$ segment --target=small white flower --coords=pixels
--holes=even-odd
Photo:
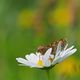
[[[52,53],[52,48],[50,48],[46,51],[44,55],[40,54],[42,53],[36,52],[36,54],[32,53],[30,55],[26,55],[25,58],[27,59],[20,58],[16,58],[17,61],[23,65],[26,66],[34,67],[39,68],[43,68],[48,67],[46,68],[51,67],[58,63],[62,61],[68,57],[76,52],[78,50],[76,48],[74,49],[73,50],[74,46],[73,46],[69,48],[67,48],[68,44],[66,44],[66,45],[62,50],[61,47],[61,42],[59,42],[55,53],[57,53],[55,55],[50,53]]]
[[[25,58],[27,59],[20,58],[16,58],[17,61],[22,64],[26,66],[34,67],[41,68],[46,67],[51,65],[50,61],[48,60],[52,50],[52,48],[51,48],[47,50],[45,54],[46,55],[41,55],[41,53],[37,53],[36,51],[36,54],[32,53],[30,55],[26,55]],[[53,58],[53,55],[52,56]]]

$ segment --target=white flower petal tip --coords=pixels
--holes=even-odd
[[[22,58],[16,58],[16,59],[19,63],[26,64],[27,62],[28,61]]]
[[[78,50],[75,48],[74,51],[74,53]]]
[[[52,48],[49,48],[46,52],[45,54],[51,54],[52,50]]]
[[[32,53],[27,55],[25,55],[25,59],[18,57],[20,58],[16,58],[17,62],[19,62],[21,66],[28,66],[32,68],[34,67],[34,68],[49,69],[51,68],[58,63],[62,62],[62,61],[70,56],[76,52],[77,50],[77,49],[73,47],[75,46],[72,46],[68,48],[68,44],[66,43],[64,42],[66,41],[62,41],[61,43],[61,40],[56,43],[51,44],[49,48],[49,46],[47,47],[48,46],[44,47],[42,47],[44,48],[39,50],[43,50],[40,52],[38,52],[40,51],[36,52],[36,54]],[[42,51],[44,52],[42,53],[41,54]]]
[[[21,58],[16,58],[16,59],[19,63],[23,63],[25,61]]]

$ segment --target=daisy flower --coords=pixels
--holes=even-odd
[[[68,48],[68,44],[67,44],[66,40],[62,39],[60,40],[55,42],[50,44],[51,45],[45,46],[47,47],[41,46],[39,47],[36,53],[37,54],[32,53],[28,55],[25,56],[25,59],[20,57],[15,59],[20,63],[21,63],[21,65],[32,67],[43,69],[47,69],[51,68],[58,63],[62,62],[62,61],[68,57],[76,52],[77,50],[77,49],[73,47],[75,46],[72,46]]]

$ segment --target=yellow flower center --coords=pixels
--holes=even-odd
[[[40,59],[37,63],[37,65],[42,66],[44,66],[42,59],[41,61]]]

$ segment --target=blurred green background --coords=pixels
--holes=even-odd
[[[33,52],[35,53],[38,46],[41,45],[46,45],[54,41],[58,40],[62,38],[67,38],[69,42],[69,45],[75,45],[75,46],[78,50],[75,54],[70,57],[63,62],[55,66],[50,72],[50,80],[80,80],[80,39],[80,0],[0,0],[0,80],[48,80],[46,72],[41,70],[27,67],[18,66],[18,64],[16,60],[16,57],[24,57],[25,55],[30,53]]]

